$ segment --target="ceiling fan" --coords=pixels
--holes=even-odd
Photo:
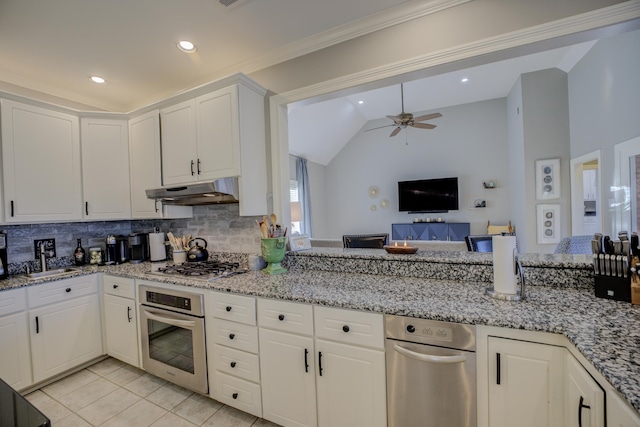
[[[419,123],[421,122],[442,117],[442,114],[436,113],[415,117],[412,113],[405,113],[404,108],[403,84],[401,82],[401,94],[402,112],[396,116],[391,116],[387,115],[386,117],[393,120],[393,124],[365,130],[368,131],[388,127],[396,127],[389,136],[392,137],[396,136],[400,131],[408,126],[421,129],[432,129],[436,127],[436,125],[425,123]]]

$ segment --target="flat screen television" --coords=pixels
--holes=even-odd
[[[419,180],[398,182],[399,211],[420,213],[425,212],[444,212],[452,210],[458,210],[459,206],[458,199],[458,177],[446,178]]]

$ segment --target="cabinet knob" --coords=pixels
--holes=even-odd
[[[226,306],[226,311],[229,312],[233,309],[232,308],[231,306]]]
[[[117,289],[119,286],[116,284],[114,284],[113,287],[113,289]]]
[[[238,393],[233,393],[232,396],[233,399],[237,399],[238,395]]]
[[[229,339],[233,340],[235,338],[235,334],[231,333],[230,335],[229,333]]]
[[[346,333],[347,333],[351,330],[350,329],[348,325],[344,325],[342,328],[342,330]]]
[[[236,362],[231,362],[230,364],[231,368],[235,368],[236,364]]]
[[[283,314],[280,314],[278,317],[279,320],[282,321],[286,318],[285,317]]]
[[[71,288],[66,288],[65,291],[66,292],[68,293],[71,292]]]
[[[415,331],[416,330],[414,325],[408,325],[406,328],[406,330],[410,333],[414,333]]]

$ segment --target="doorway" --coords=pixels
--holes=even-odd
[[[571,201],[572,223],[572,235],[587,235],[603,231],[602,220],[601,193],[601,165],[600,150],[595,151],[571,160]]]
[[[614,149],[615,155],[615,170],[618,174],[618,180],[617,185],[614,184],[616,192],[615,203],[614,231],[630,230],[637,230],[640,222],[638,218],[640,214],[638,207],[638,187],[640,187],[640,137],[637,137],[615,145]]]

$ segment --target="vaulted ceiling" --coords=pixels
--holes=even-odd
[[[302,106],[291,106],[289,112],[289,141],[290,153],[326,166],[335,156],[357,133],[365,131],[378,132],[389,135],[395,128],[392,121],[384,116],[396,116],[402,111],[400,84]],[[591,41],[579,44],[465,69],[404,83],[404,111],[416,114],[428,113],[442,108],[486,100],[506,97],[521,74],[551,68],[558,68],[567,72],[581,59],[597,41]],[[437,125],[439,120],[435,119],[426,122]],[[369,129],[390,125],[381,129],[369,130]]]

